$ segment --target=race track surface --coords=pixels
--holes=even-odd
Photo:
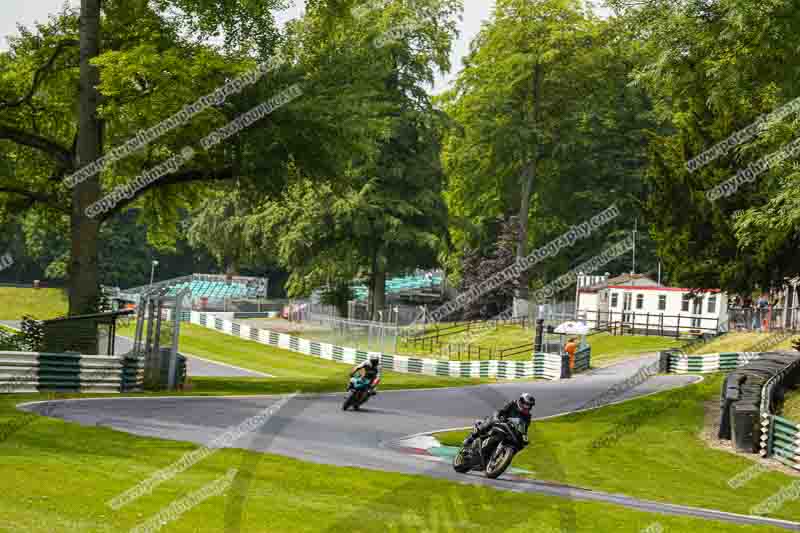
[[[564,381],[512,383],[460,388],[381,392],[358,412],[340,410],[344,394],[300,395],[293,398],[256,431],[240,439],[234,446],[283,455],[311,462],[426,475],[468,483],[488,484],[500,489],[556,495],[585,500],[611,502],[646,511],[693,516],[749,524],[775,525],[786,529],[800,531],[800,524],[638,500],[622,496],[506,476],[498,480],[488,480],[478,475],[458,475],[449,465],[399,451],[396,443],[409,435],[469,426],[524,391],[533,393],[537,399],[536,419],[575,411],[656,358],[650,356],[618,364]],[[89,426],[104,426],[139,435],[207,444],[231,427],[262,412],[281,397],[235,397],[133,398],[72,400],[27,404],[20,408],[41,412],[47,403],[51,405],[50,415]],[[629,398],[689,384],[702,378],[686,375],[655,376],[624,395]],[[535,423],[531,435],[535,439]]]

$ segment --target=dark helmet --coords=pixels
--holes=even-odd
[[[378,354],[371,354],[369,358],[369,361],[372,366],[378,366],[380,359]]]
[[[528,414],[535,405],[535,398],[531,394],[527,393],[523,393],[517,401],[517,406],[523,413]]]

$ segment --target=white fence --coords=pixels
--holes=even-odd
[[[468,378],[524,379],[539,378],[554,380],[561,379],[563,371],[563,360],[560,355],[539,353],[531,354],[531,361],[447,361],[396,355],[380,352],[372,352],[315,341],[232,322],[209,314],[192,311],[191,322],[220,332],[298,353],[333,361],[352,364],[357,364],[367,360],[370,355],[376,354],[380,357],[382,369],[405,373]]]

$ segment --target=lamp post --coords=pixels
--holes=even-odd
[[[148,292],[152,287],[152,286],[154,278],[154,272],[155,268],[160,264],[157,260],[153,260],[151,264],[151,268],[150,285],[148,289]]]

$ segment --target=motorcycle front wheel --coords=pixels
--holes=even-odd
[[[362,391],[359,395],[355,402],[355,408],[357,409],[359,408],[368,401],[369,397],[369,396],[368,392],[364,392]]]
[[[514,455],[514,450],[510,447],[500,444],[492,455],[486,467],[486,478],[494,479],[500,476],[510,465]]]
[[[471,466],[466,459],[466,453],[463,447],[454,458],[453,461],[453,467],[456,472],[464,474],[471,470]]]
[[[351,392],[347,397],[344,402],[342,408],[343,411],[346,411],[351,404],[352,404],[354,397],[356,393],[355,392]]]

